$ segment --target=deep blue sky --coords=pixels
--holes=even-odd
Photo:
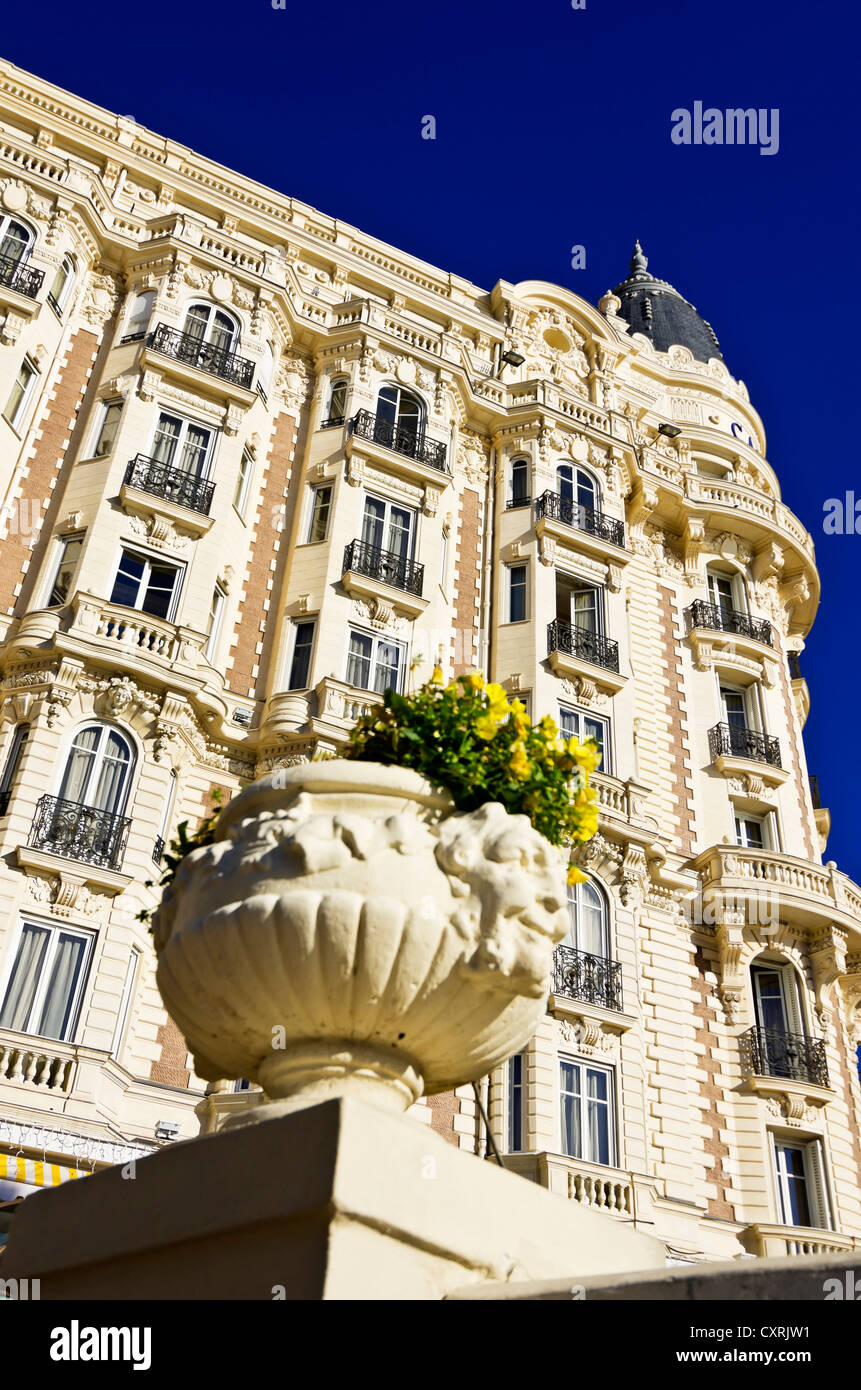
[[[569,0],[437,0],[288,2],[284,12],[264,0],[117,7],[116,0],[47,1],[36,8],[5,6],[0,51],[11,61],[488,289],[498,280],[544,279],[566,285],[592,302],[625,275],[634,237],[640,236],[655,274],[674,283],[714,325],[731,372],[744,379],[768,429],[769,453],[787,501],[815,537],[824,598],[803,662],[813,701],[806,732],[808,759],[835,822],[826,856],[861,881],[861,847],[856,842],[856,786],[861,742],[854,582],[861,560],[861,535],[824,536],[823,501],[861,486],[858,440],[859,77],[850,6],[731,0],[711,4],[592,0],[575,12]],[[773,157],[740,147],[677,147],[670,142],[670,112],[700,100],[707,106],[780,108],[780,149]],[[437,117],[437,141],[420,139],[421,116]],[[573,244],[586,246],[586,270],[569,268]]]

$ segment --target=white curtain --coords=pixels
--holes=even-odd
[[[86,953],[86,941],[81,937],[60,933],[58,941],[49,985],[41,1011],[41,1017],[36,1031],[43,1036],[59,1039],[66,1038],[73,1020],[71,1014],[76,988]]]
[[[24,928],[16,959],[0,1015],[0,1026],[15,1031],[27,1031],[28,1021],[49,941],[50,930],[27,923]]]
[[[89,727],[79,732],[74,741],[68,760],[59,795],[60,799],[75,802],[83,801],[94,760],[100,734],[99,727]]]

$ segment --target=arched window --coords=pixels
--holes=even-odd
[[[601,891],[591,880],[568,886],[569,931],[562,944],[604,960],[609,959],[609,937],[606,899]]]
[[[187,310],[183,332],[202,346],[206,345],[218,352],[233,352],[239,343],[240,330],[238,322],[232,315],[212,304],[194,304]]]
[[[28,256],[35,239],[35,234],[27,224],[11,217],[0,215],[0,281],[5,273],[11,274]]]
[[[51,289],[48,294],[48,301],[59,315],[62,312],[69,298],[75,280],[75,264],[71,256],[65,254],[57,270]]]
[[[58,794],[60,800],[101,811],[113,816],[122,816],[126,805],[135,758],[133,749],[128,739],[113,726],[102,724],[92,724],[79,729],[70,748]]]
[[[529,460],[525,458],[519,458],[512,461],[511,468],[511,493],[509,505],[513,508],[527,505],[529,501]]]
[[[389,428],[394,436],[403,431],[417,438],[423,433],[425,411],[423,402],[418,396],[394,384],[387,384],[380,389],[377,401],[377,425]]]
[[[346,416],[346,407],[348,388],[348,381],[343,378],[337,378],[331,384],[329,400],[325,421],[325,427],[335,427],[343,424]]]
[[[154,291],[145,291],[138,294],[132,302],[124,336],[128,339],[134,339],[144,335],[151,317],[155,296]]]
[[[591,513],[600,512],[600,493],[595,480],[588,472],[571,464],[562,463],[557,466],[557,488],[564,510],[567,505],[573,512],[576,507],[580,520],[575,519],[575,524],[580,524],[589,518],[582,515],[582,508]]]

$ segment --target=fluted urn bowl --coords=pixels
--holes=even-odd
[[[194,1054],[196,1073],[208,1080],[243,1077],[258,1082],[272,1103],[258,1108],[258,1117],[325,1097],[359,1091],[385,1108],[404,1109],[421,1094],[439,1092],[483,1075],[529,1041],[545,1009],[553,949],[568,927],[563,855],[535,831],[526,816],[510,816],[498,802],[468,813],[454,813],[451,801],[410,769],[333,759],[275,772],[246,788],[220,813],[214,842],[187,855],[154,918],[160,993]]]

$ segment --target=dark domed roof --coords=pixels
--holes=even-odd
[[[648,262],[637,240],[631,261],[629,277],[612,291],[621,301],[620,316],[628,322],[632,333],[643,333],[658,351],[665,351],[674,344],[688,347],[698,361],[706,362],[711,358],[723,359],[717,339],[709,323],[667,282],[657,279],[648,272]]]

